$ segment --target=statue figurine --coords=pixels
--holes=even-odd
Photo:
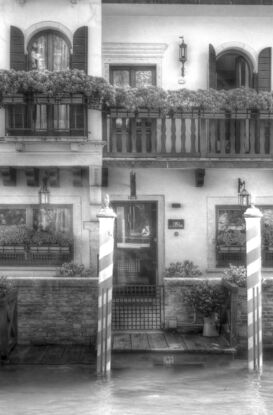
[[[110,210],[110,198],[108,194],[105,194],[102,201],[102,209],[108,210],[109,208]]]

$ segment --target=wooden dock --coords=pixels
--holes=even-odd
[[[211,338],[196,334],[182,334],[163,331],[152,331],[150,332],[114,332],[112,338],[112,351],[115,352],[158,352],[205,353],[216,353],[231,354],[235,352],[235,349],[230,347],[227,341],[224,337],[215,337]]]
[[[135,354],[162,354],[167,356],[174,355],[187,355],[191,354],[198,355],[228,355],[232,356],[236,353],[234,348],[230,348],[226,340],[222,337],[209,338],[197,334],[187,335],[162,331],[154,331],[146,332],[114,332],[112,335],[112,351],[113,355],[131,352]],[[10,354],[7,360],[3,360],[2,363],[15,364],[59,365],[70,364],[81,364],[96,365],[96,352],[94,348],[84,345],[17,345]]]

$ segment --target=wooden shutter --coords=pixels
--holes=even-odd
[[[84,70],[87,74],[88,68],[88,28],[87,26],[83,26],[79,28],[78,28],[74,34],[73,39],[73,52],[71,60],[71,68],[74,69]]]
[[[264,49],[259,53],[258,60],[258,91],[271,91],[271,47],[269,47]]]
[[[26,59],[24,51],[24,35],[22,31],[18,28],[14,26],[10,26],[10,68],[16,70],[26,70]]]
[[[217,82],[216,63],[216,53],[214,48],[210,43],[209,45],[209,88],[213,88],[216,89],[217,87]]]

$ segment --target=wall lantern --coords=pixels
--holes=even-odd
[[[179,46],[179,60],[182,64],[181,73],[182,77],[184,77],[184,65],[187,60],[187,44],[184,43],[184,38],[182,37],[180,37],[181,41],[181,44]]]
[[[132,171],[130,173],[130,199],[136,199],[136,173]]]
[[[47,186],[48,180],[47,176],[42,179],[42,185],[39,191],[39,203],[42,204],[49,204],[49,199],[50,193]]]
[[[238,182],[238,204],[242,207],[246,207],[250,206],[251,202],[251,196],[248,192],[245,187],[245,181],[242,181],[239,177]]]

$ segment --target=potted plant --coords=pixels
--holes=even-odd
[[[221,287],[215,284],[210,283],[207,281],[202,280],[197,282],[184,292],[184,302],[192,306],[196,320],[196,315],[198,314],[202,316],[204,321],[203,332],[203,336],[210,337],[218,336],[219,334],[216,325],[218,322],[218,317],[222,306],[224,302],[224,293]]]
[[[5,276],[1,276],[0,279],[0,350],[1,358],[6,358],[11,350],[15,346],[17,339],[17,291],[14,283]]]
[[[199,267],[195,265],[192,261],[186,260],[183,263],[179,262],[174,263],[170,263],[169,267],[167,268],[166,269],[165,273],[165,277],[170,278],[195,278],[199,277],[203,274],[202,273],[199,269]]]

